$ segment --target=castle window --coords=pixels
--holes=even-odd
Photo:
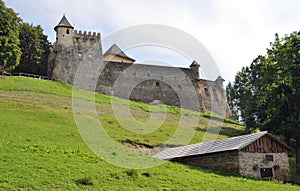
[[[156,86],[160,86],[160,83],[158,82],[156,82]]]
[[[68,28],[66,31],[66,34],[69,34],[70,32]]]

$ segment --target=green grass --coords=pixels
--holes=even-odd
[[[0,80],[0,190],[242,190],[300,190],[299,186],[284,184],[274,181],[263,181],[198,169],[175,163],[166,163],[162,165],[146,169],[128,169],[115,166],[96,156],[83,141],[79,133],[73,116],[71,94],[72,86],[62,83],[30,79],[18,77],[7,77]],[[161,128],[152,133],[138,135],[122,128],[114,116],[111,106],[109,96],[95,94],[98,117],[105,128],[106,132],[116,141],[120,143],[124,140],[129,140],[139,145],[157,146],[164,143],[173,134],[178,123],[180,110],[175,107],[169,107],[167,117]],[[236,123],[228,122],[222,123],[219,118],[215,120],[209,120],[208,116],[184,110],[184,115],[193,119],[194,115],[199,115],[200,119],[193,137],[190,143],[201,142],[209,122],[211,127],[211,135],[222,126],[221,131],[217,138],[225,138],[231,136],[243,134],[243,127]],[[161,113],[159,106],[150,112],[147,104],[134,102],[130,102],[130,111],[137,121],[147,121],[152,112]],[[92,93],[81,90],[80,95],[82,99],[90,100]],[[119,98],[117,102],[122,106],[127,102]]]

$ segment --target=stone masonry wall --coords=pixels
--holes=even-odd
[[[91,62],[86,60],[94,60],[93,56],[89,55],[95,55],[97,50],[98,54],[102,56],[102,50],[100,38],[100,32],[99,34],[84,31],[83,34],[81,31],[77,32],[76,29],[73,33],[72,41],[73,41],[72,45],[65,46],[56,42],[53,44],[48,63],[48,75],[51,79],[67,83],[72,84],[79,64],[83,62],[89,63]],[[97,42],[100,43],[100,48],[99,46],[95,47],[94,46]]]
[[[198,87],[199,95],[202,96],[204,107],[205,105],[205,110],[213,111],[214,112],[222,116],[229,118],[231,117],[231,113],[227,100],[225,92],[223,88],[218,82],[214,81],[202,80],[202,79],[198,81]]]
[[[273,170],[273,174],[275,179],[283,181],[286,181],[290,179],[290,168],[288,159],[288,155],[285,153],[257,153],[241,152],[240,150],[239,155],[239,161],[240,165],[239,169],[239,173],[244,176],[249,176],[255,178],[261,178],[260,169],[261,168],[272,168]],[[266,161],[266,155],[273,155],[274,161]]]
[[[172,105],[188,109],[204,112],[210,110],[220,115],[227,117],[231,116],[230,111],[223,88],[219,83],[215,81],[199,80],[199,72],[197,67],[189,68],[180,68],[159,66],[116,62],[105,62],[104,67],[97,81],[96,92],[110,95],[114,95],[122,98],[149,103],[155,100],[159,100],[168,105]],[[101,38],[100,33],[85,32],[73,30],[69,34],[68,43],[64,43],[64,38],[59,36],[56,42],[53,44],[51,53],[49,57],[48,70],[48,75],[51,79],[71,84],[74,84],[74,79],[80,63],[84,63],[85,70],[93,73],[93,69],[97,64],[101,65],[103,56],[101,44]],[[89,85],[87,80],[82,88],[93,90],[93,85]],[[100,47],[93,48],[99,41]],[[101,63],[94,63],[97,60],[101,60]],[[88,80],[91,75],[86,73]],[[67,33],[63,28],[62,33]],[[102,57],[99,59],[93,56]],[[81,79],[85,79],[83,76]]]
[[[229,152],[216,153],[205,155],[199,156],[195,156],[180,158],[173,159],[172,161],[180,162],[181,163],[192,166],[212,170],[234,173],[238,174],[239,172],[239,162],[238,151],[227,151]]]
[[[191,70],[171,67],[158,66],[138,64],[134,64],[111,62],[107,62],[98,81],[98,83],[96,91],[102,93],[128,99],[149,103],[155,100],[159,100],[168,105],[172,105],[198,111],[202,111],[205,109],[200,107],[197,103],[202,103],[203,101],[199,99],[197,90],[191,78]]]

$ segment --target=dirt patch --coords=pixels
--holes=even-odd
[[[162,151],[169,148],[174,147],[173,145],[165,145],[154,147],[146,144],[134,142],[130,140],[127,139],[122,141],[122,144],[130,149],[131,149],[139,153],[147,154],[151,156],[153,156]]]
[[[0,74],[0,80],[5,78],[5,76],[1,76]]]

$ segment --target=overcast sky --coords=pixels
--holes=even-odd
[[[115,32],[128,27],[145,24],[159,24],[174,27],[181,30],[194,37],[205,46],[215,61],[223,78],[227,81],[234,81],[234,76],[242,67],[250,64],[254,58],[260,54],[265,54],[270,42],[274,41],[274,34],[279,33],[280,37],[300,29],[300,0],[125,0],[24,0],[4,0],[7,7],[11,7],[22,17],[25,22],[33,23],[35,25],[41,25],[45,32],[51,42],[55,40],[54,26],[56,26],[64,13],[77,30],[82,30],[100,32],[104,38]],[[138,51],[126,52],[139,62],[144,62],[150,59],[143,54],[137,54]],[[154,51],[152,56],[154,60],[158,60],[162,62],[167,62],[162,55],[154,55],[159,51]],[[174,66],[187,67],[190,65],[190,61],[182,61],[182,63],[175,63]]]

